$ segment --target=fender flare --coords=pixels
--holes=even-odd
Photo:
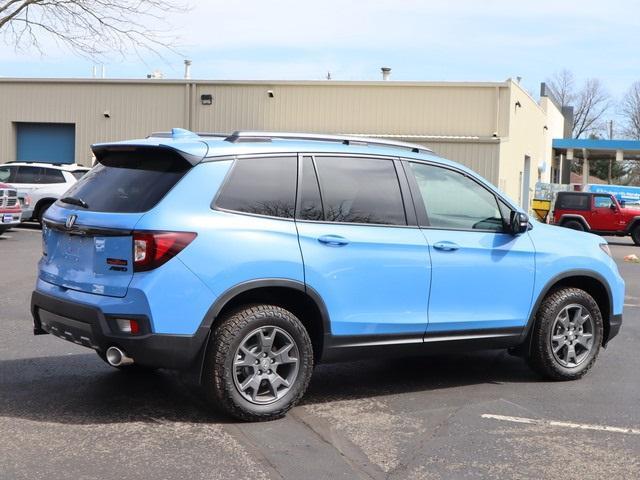
[[[609,312],[606,312],[607,316],[606,322],[610,322],[614,315],[613,311],[613,298],[610,286],[604,277],[595,271],[589,270],[570,270],[561,273],[551,278],[544,286],[541,290],[532,306],[527,323],[521,334],[521,341],[528,344],[525,347],[529,348],[530,339],[527,343],[527,336],[528,338],[534,324],[536,314],[542,302],[552,288],[559,282],[567,278],[576,277],[588,277],[597,281],[603,286],[607,294],[609,302]]]
[[[321,315],[324,332],[326,334],[331,332],[331,324],[330,319],[326,305],[317,291],[304,283],[293,279],[273,278],[266,278],[252,280],[240,283],[231,287],[222,293],[215,301],[208,310],[200,326],[211,329],[217,317],[223,309],[232,299],[241,294],[250,290],[273,287],[286,288],[290,288],[306,294],[315,304]]]
[[[581,223],[582,223],[586,230],[590,232],[591,228],[589,224],[585,218],[581,215],[577,214],[563,214],[557,223],[559,226],[563,226],[563,225],[566,221],[573,220],[577,221]]]

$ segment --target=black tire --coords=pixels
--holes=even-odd
[[[300,320],[290,312],[280,307],[271,305],[247,305],[229,313],[219,320],[210,339],[206,354],[203,375],[203,385],[208,401],[233,417],[245,421],[267,421],[283,417],[304,395],[311,377],[314,362],[313,349],[308,333]],[[253,336],[276,330],[288,343],[293,343],[297,356],[295,375],[279,399],[276,386],[271,403],[256,403],[246,398],[248,388],[242,394],[238,377],[246,373],[246,378],[254,378],[258,386],[255,390],[255,397],[261,391],[268,392],[273,384],[260,365],[248,365],[253,362],[252,358],[262,358],[262,353],[252,353],[255,357],[244,356],[240,361],[247,362],[246,366],[234,366],[241,345],[246,346]],[[289,364],[284,363],[267,372],[274,375],[292,375]],[[267,348],[269,352],[278,345]],[[270,337],[275,338],[277,333],[272,333]],[[261,352],[256,346],[254,352]]]
[[[152,373],[159,369],[157,367],[145,366],[135,363],[127,365],[117,366],[112,365],[108,362],[104,353],[97,351],[96,352],[100,359],[104,361],[108,365],[112,368],[116,369],[122,372],[134,374]]]
[[[640,224],[637,224],[631,231],[631,237],[635,245],[640,246]]]
[[[530,367],[546,378],[554,380],[576,380],[585,375],[593,366],[599,353],[603,337],[603,321],[601,312],[595,300],[585,291],[575,288],[562,288],[552,292],[544,299],[537,312],[532,333],[531,344],[528,360]],[[592,338],[590,350],[583,347],[573,335],[569,337],[565,336],[563,341],[565,345],[555,354],[552,338],[555,334],[560,337],[564,334],[552,331],[560,315],[566,308],[575,308],[574,305],[580,306],[583,313],[588,313],[590,317],[589,322]],[[574,346],[574,353],[579,348],[584,355],[582,360],[571,366],[563,365],[559,357],[569,348],[568,341]],[[556,347],[560,346],[560,342],[556,340]]]
[[[574,220],[568,220],[562,224],[563,227],[579,231],[585,231],[585,227],[584,226],[581,222]]]
[[[42,226],[43,220],[43,216],[46,211],[46,210],[55,202],[51,201],[50,202],[46,202],[38,206],[37,213],[36,211],[35,217],[38,223]]]

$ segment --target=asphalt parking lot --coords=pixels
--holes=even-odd
[[[640,479],[640,265],[622,262],[623,255],[640,252],[628,239],[608,239],[627,284],[623,330],[602,354],[592,372],[580,381],[564,383],[542,382],[521,360],[501,351],[449,356],[370,361],[318,367],[304,401],[283,420],[257,424],[239,424],[208,410],[194,385],[176,373],[164,371],[143,375],[126,375],[107,366],[92,351],[50,336],[32,336],[29,301],[41,246],[39,230],[33,227],[14,229],[0,238],[0,479],[231,479],[392,478],[396,479],[483,478]]]

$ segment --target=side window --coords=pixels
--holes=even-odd
[[[574,210],[590,210],[589,195],[587,194],[576,194],[572,193],[564,194],[560,193],[558,197],[557,208],[561,209]]]
[[[14,182],[17,183],[28,183],[35,184],[42,183],[43,167],[25,166],[20,166],[16,175]]]
[[[16,167],[8,166],[0,166],[0,182],[6,182],[8,183],[15,182],[15,177]]]
[[[62,171],[54,169],[48,168],[43,168],[43,173],[41,178],[40,183],[47,184],[61,183],[65,183],[65,179]]]
[[[89,170],[74,170],[76,171],[72,171],[71,173],[75,178],[77,180],[81,179],[88,171]]]
[[[452,229],[503,231],[504,225],[501,211],[494,194],[470,178],[461,173],[444,168],[411,162],[411,169],[415,176],[427,213],[430,227]]]
[[[303,157],[300,204],[298,218],[302,220],[312,220],[319,221],[324,219],[321,197],[317,177],[313,161],[311,157]]]
[[[336,222],[395,225],[406,225],[406,218],[398,178],[393,161],[385,159],[333,157],[315,157],[321,189],[325,220]]]
[[[594,207],[597,208],[605,208],[609,209],[614,204],[609,196],[595,196],[594,199]]]
[[[277,217],[288,218],[294,218],[297,175],[297,156],[292,156],[282,157],[244,158],[235,161],[229,176],[222,187],[215,204],[218,208],[240,212]]]

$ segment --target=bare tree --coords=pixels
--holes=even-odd
[[[572,106],[574,110],[574,116],[572,128],[572,137],[578,138],[586,134],[597,133],[605,128],[604,118],[611,106],[610,96],[598,78],[587,79],[581,87],[577,89],[573,74],[567,70],[562,70],[554,75],[547,82],[558,98],[562,106]]]
[[[167,14],[187,10],[187,5],[178,0],[0,0],[0,31],[6,43],[13,44],[16,49],[34,47],[41,51],[44,37],[49,37],[82,55],[94,58],[109,52],[125,53],[131,51],[150,50],[158,54],[167,49],[171,49],[176,39],[167,33],[164,19]]]
[[[622,101],[620,107],[620,112],[625,121],[624,134],[628,137],[635,140],[640,140],[640,81],[637,81],[630,87]]]

